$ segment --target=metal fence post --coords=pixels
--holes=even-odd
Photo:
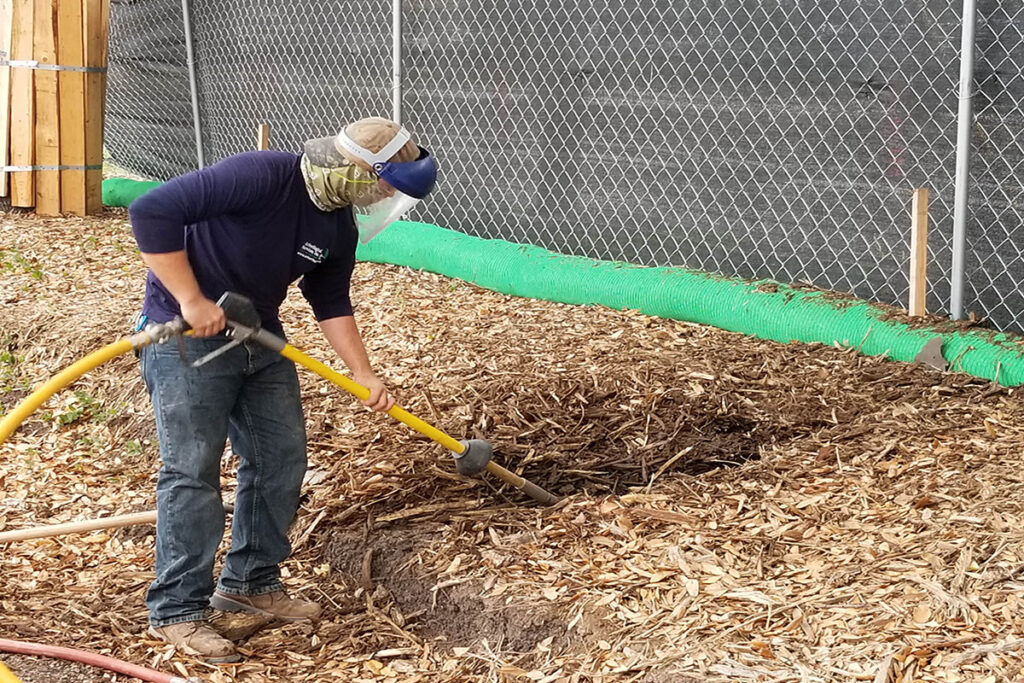
[[[189,0],[182,0],[183,24],[187,66],[189,79],[197,160],[198,168],[204,168],[204,153],[200,120],[195,63],[193,50]]]
[[[392,47],[393,51],[392,88],[392,117],[395,122],[402,124],[403,53],[402,36],[403,15],[402,17],[403,5],[402,0],[392,0]]]
[[[976,0],[963,0],[961,48],[961,63],[959,89],[959,102],[954,199],[950,305],[950,314],[953,319],[964,318],[963,295],[965,283],[965,267],[966,236],[968,213],[968,199],[973,109],[973,84],[975,57]]]

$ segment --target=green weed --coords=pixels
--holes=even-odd
[[[13,351],[15,347],[13,339],[8,338],[0,342],[0,391],[5,393],[17,388],[12,382],[17,375],[17,370],[15,366],[23,359],[15,355]],[[22,380],[22,389],[26,382]]]
[[[26,273],[35,280],[42,280],[43,276],[43,271],[39,264],[12,250],[0,251],[0,270],[19,271]]]
[[[73,392],[76,400],[62,412],[51,414],[48,419],[55,421],[61,425],[67,425],[76,422],[84,417],[96,422],[104,422],[112,415],[112,411],[104,409],[101,402],[84,391],[78,390]]]

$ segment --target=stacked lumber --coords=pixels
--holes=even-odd
[[[39,215],[96,214],[101,208],[103,122],[106,73],[109,0],[0,0],[0,154],[0,197],[9,197],[12,206],[34,208]]]

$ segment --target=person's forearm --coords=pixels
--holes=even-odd
[[[201,290],[190,265],[185,250],[167,253],[142,253],[142,259],[164,286],[180,304],[187,304],[202,296]]]
[[[357,376],[374,374],[359,331],[353,316],[343,316],[320,321],[321,329],[334,350],[353,374]]]
[[[388,412],[395,404],[395,399],[373,371],[364,345],[353,316],[341,316],[320,321],[321,329],[331,345],[350,371],[354,379],[370,391],[368,397],[361,400],[364,405],[377,411]]]
[[[142,253],[142,258],[160,281],[178,302],[182,317],[191,328],[195,336],[202,337],[216,334],[224,328],[225,318],[223,310],[203,295],[189,262],[185,251],[163,253]]]

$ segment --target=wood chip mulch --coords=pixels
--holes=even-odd
[[[1022,448],[1024,421],[1019,392],[962,375],[944,374],[817,345],[776,344],[693,324],[618,311],[512,298],[440,276],[392,266],[359,264],[352,292],[369,353],[405,408],[458,438],[488,438],[500,463],[564,498],[559,507],[543,508],[490,478],[458,477],[445,450],[302,370],[311,466],[285,572],[290,591],[325,604],[323,623],[263,629],[240,641],[245,663],[217,668],[180,654],[145,635],[144,594],[152,576],[153,528],[145,526],[11,543],[0,549],[0,637],[97,651],[179,676],[217,683],[268,681],[629,681],[656,683],[684,681],[1009,681],[1024,677]],[[96,218],[51,220],[11,211],[0,218],[0,410],[9,411],[40,382],[92,351],[125,335],[141,300],[143,269],[122,210]],[[0,531],[153,509],[158,458],[152,415],[131,354],[106,364],[50,399],[0,449]],[[341,369],[296,290],[281,311],[292,345]],[[227,451],[222,472],[226,497],[233,496],[235,458]]]

